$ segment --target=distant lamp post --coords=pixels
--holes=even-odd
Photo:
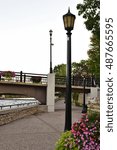
[[[67,130],[71,130],[72,121],[71,112],[71,33],[72,35],[71,30],[73,30],[74,27],[75,15],[71,14],[70,9],[69,7],[68,12],[68,13],[64,15],[63,16],[64,27],[66,31],[67,29],[67,67],[66,71],[67,69],[66,80],[66,98],[65,103],[66,101],[65,105],[66,103],[65,114],[65,131]]]
[[[52,35],[53,31],[51,30],[49,31],[50,35],[50,73],[52,73],[52,47],[54,44],[52,42]]]
[[[84,71],[82,72],[83,78],[83,104],[82,113],[87,113],[87,108],[85,95],[85,91],[86,81],[86,77],[87,73]]]

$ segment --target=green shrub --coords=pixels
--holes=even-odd
[[[88,113],[88,118],[90,122],[94,122],[96,120],[100,121],[100,113],[98,112],[89,110]]]
[[[41,82],[41,77],[39,76],[32,76],[30,80],[34,83],[37,83]]]
[[[77,148],[74,137],[72,133],[70,132],[72,131],[67,131],[63,133],[62,134],[60,138],[57,142],[55,146],[55,150],[78,150],[78,146]]]

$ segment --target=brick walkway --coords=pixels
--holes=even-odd
[[[55,144],[57,140],[60,136],[61,132],[65,131],[64,130],[65,119],[65,106],[64,101],[58,101],[55,107],[56,109],[54,113],[43,113],[29,116],[22,119],[18,120],[6,125],[2,126],[0,126],[0,150],[54,150]],[[81,108],[73,106],[72,110],[72,116],[73,122],[78,120],[81,116]]]

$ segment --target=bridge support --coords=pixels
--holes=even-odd
[[[91,93],[87,94],[87,100],[91,102],[91,101],[94,102],[98,101],[100,98],[100,91],[99,87],[91,87]]]
[[[48,79],[47,92],[47,100],[48,112],[54,112],[55,108],[54,109],[55,103],[55,74],[53,73],[49,74],[48,75]]]

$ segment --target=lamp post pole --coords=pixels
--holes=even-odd
[[[65,30],[67,30],[67,61],[66,76],[66,92],[65,103],[66,101],[65,105],[66,103],[65,110],[65,129],[63,130],[68,131],[66,130],[71,130],[72,121],[72,117],[71,112],[72,114],[71,110],[72,112],[71,103],[71,33],[72,35],[71,30],[73,30],[75,18],[75,15],[74,15],[70,13],[70,9],[69,9],[67,14],[63,15],[63,18]]]
[[[53,47],[52,40],[52,32],[54,31],[51,30],[49,31],[50,35],[50,73],[52,73],[52,45]]]
[[[86,81],[86,77],[84,75],[83,80],[83,106],[82,113],[87,113],[87,106],[85,102],[86,101],[85,96],[85,91]]]
[[[70,130],[71,128],[72,121],[71,110],[72,109],[71,106],[71,33],[69,30],[67,33],[67,67],[66,72],[67,70],[66,75],[66,105],[65,120],[65,130]]]

